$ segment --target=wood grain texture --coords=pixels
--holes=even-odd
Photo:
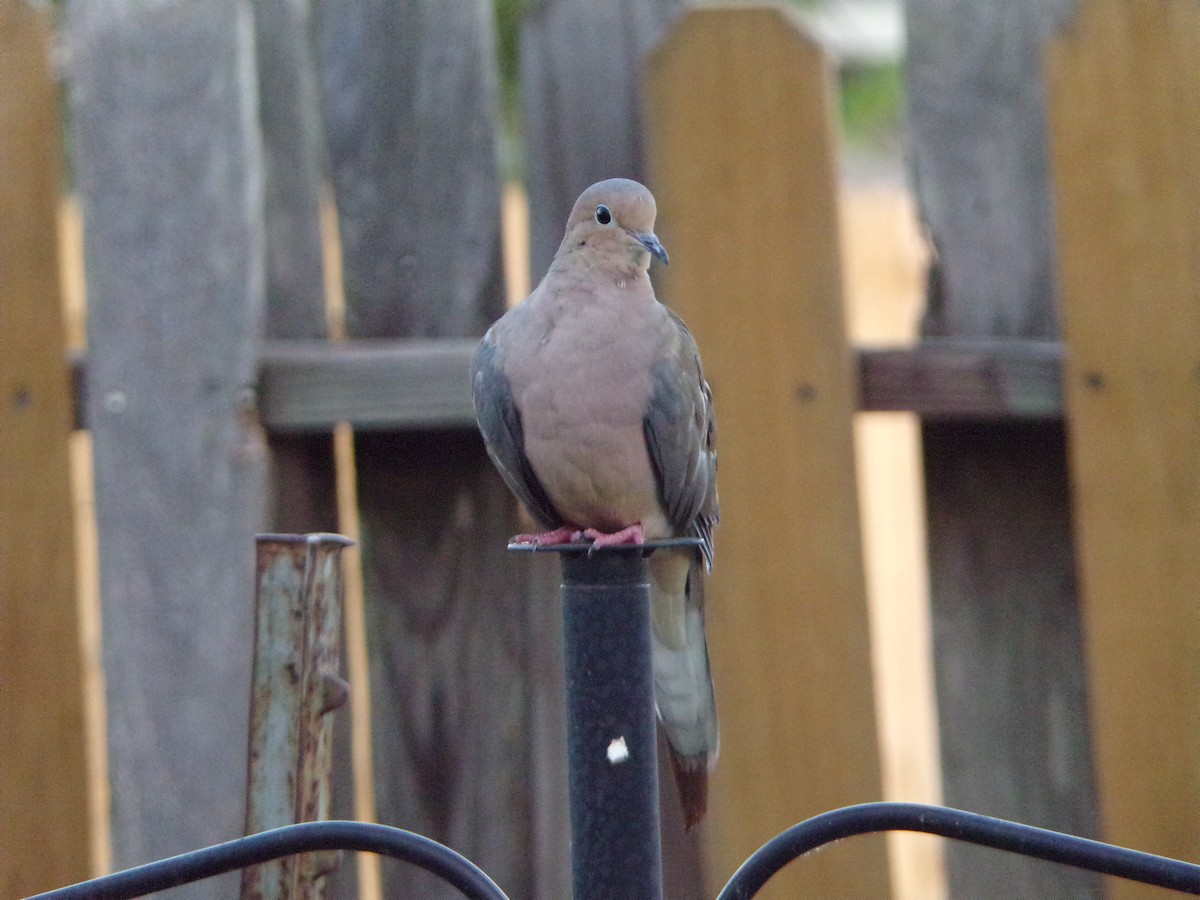
[[[302,0],[260,0],[253,5],[255,21],[255,49],[258,77],[258,118],[262,130],[266,232],[266,277],[265,334],[271,338],[314,338],[327,336],[320,225],[320,206],[324,169],[324,147],[316,68],[311,45],[308,4]]]
[[[337,343],[314,341],[265,341],[259,353],[258,410],[264,426],[274,433],[325,432],[342,420],[360,429],[381,430],[476,427],[466,373],[477,342],[473,339],[442,338],[431,340],[363,340]],[[909,347],[857,347],[858,409],[863,412],[910,411],[931,419],[1058,419],[1062,417],[1062,344],[1047,341],[934,339]],[[84,406],[86,360],[80,355],[71,360],[77,405]],[[325,521],[316,513],[292,515],[287,521]]]
[[[913,411],[928,420],[965,419],[1056,419],[1062,416],[1061,378],[1062,348],[1057,342],[1037,341],[933,340],[905,348],[863,348],[858,351],[859,407],[861,411]]]
[[[929,559],[944,801],[948,805],[1091,837],[1098,836],[1088,744],[1087,684],[1080,658],[1081,630],[1076,606],[1062,601],[1077,591],[1070,544],[1071,509],[1068,487],[1061,471],[1044,463],[1065,455],[1062,423],[926,422],[923,427]],[[1074,869],[951,843],[946,846],[951,896],[1089,896],[1098,893],[1098,877]]]
[[[252,632],[253,534],[261,530],[265,449],[249,401],[263,297],[262,181],[250,5],[230,0],[201,5],[153,5],[112,0],[68,4],[64,32],[71,59],[69,101],[74,120],[74,166],[84,219],[89,316],[88,422],[93,432],[113,818],[113,865],[128,866],[235,837],[242,831]],[[237,876],[180,890],[180,897],[233,896]]]
[[[327,138],[344,263],[343,280],[346,302],[346,329],[348,337],[457,337],[480,334],[504,309],[500,238],[500,193],[495,160],[497,85],[491,5],[483,2],[390,4],[358,0],[352,3],[319,3],[315,17]]]
[[[1075,0],[1014,0],[1004,3],[914,0],[905,4],[908,49],[905,70],[910,163],[922,218],[936,255],[923,331],[926,336],[969,338],[1012,336],[1052,340],[1058,333],[1054,288],[1053,218],[1047,167],[1041,56],[1045,40],[1069,13]]]
[[[474,416],[467,375],[476,340],[447,338],[438,340],[360,341],[340,345],[315,342],[267,342],[260,357],[260,411],[265,427],[278,432],[324,431],[340,420],[364,430],[400,430],[430,428],[474,428]],[[857,350],[858,404],[859,411],[911,411],[935,419],[1056,419],[1061,417],[1061,345],[1051,341],[948,341],[930,341],[912,348],[864,348]]]
[[[1186,860],[1200,857],[1200,548],[1200,228],[1200,6],[1193,3],[1081,1],[1075,20],[1049,48],[1051,126],[1067,359],[1066,395],[1099,790],[1105,839]],[[1113,881],[1110,897],[1158,896],[1161,892]]]
[[[360,502],[369,652],[372,674],[372,725],[375,750],[376,796],[380,821],[416,830],[459,850],[485,869],[511,896],[569,896],[568,839],[561,645],[556,560],[533,560],[507,552],[505,538],[518,527],[511,498],[476,437],[432,432],[396,435],[368,433],[356,436],[360,492],[370,485],[374,502]],[[385,863],[385,896],[451,897],[456,892],[411,867]]]
[[[340,421],[348,421],[358,430],[400,430],[430,428],[476,429],[470,390],[470,361],[478,342],[474,337],[383,341],[360,340],[346,344],[315,342],[267,342],[262,351],[260,390],[262,416],[266,427],[280,431],[325,429]]]
[[[651,57],[647,87],[651,171],[659,205],[658,233],[672,254],[671,268],[654,273],[664,295],[690,325],[701,348],[718,415],[722,511],[708,614],[714,676],[722,727],[722,753],[713,781],[706,840],[715,889],[759,844],[808,815],[881,796],[881,772],[872,694],[865,586],[856,494],[851,418],[856,404],[852,357],[844,336],[837,221],[832,76],[823,54],[780,8],[704,7],[687,13]],[[885,896],[890,888],[883,838],[871,838],[830,848],[774,878],[760,896]]]
[[[311,45],[308,3],[301,0],[263,0],[254,4],[257,70],[259,77],[259,118],[263,138],[266,289],[264,336],[269,339],[328,339],[320,210],[324,176],[324,147],[315,62]],[[307,533],[336,531],[337,520],[332,462],[331,418],[312,436],[272,434],[269,443],[272,467],[270,483],[272,529],[282,533]]]
[[[355,440],[370,661],[376,799],[380,821],[416,830],[465,853],[514,896],[560,897],[569,895],[565,730],[562,720],[561,629],[554,572],[506,554],[506,537],[519,530],[515,502],[492,467],[475,432],[362,433]],[[348,334],[353,338],[461,338],[478,335],[505,309],[500,250],[500,190],[496,169],[497,92],[491,2],[425,3],[328,3],[317,6],[316,27],[333,180],[342,244]],[[454,890],[409,866],[384,864],[386,896],[448,898]]]
[[[949,805],[1093,837],[1097,829],[1081,630],[1075,578],[1064,438],[1059,423],[925,422],[923,429],[929,557],[944,801]],[[1002,4],[911,0],[905,5],[909,40],[906,89],[913,178],[921,214],[937,252],[922,334],[935,338],[1041,341],[1057,337],[1053,238],[1041,64],[1044,43],[1073,5],[1067,0],[1024,0]],[[950,843],[946,851],[952,896],[1098,896],[1101,882],[1094,875]]]
[[[68,440],[72,424],[71,384],[64,354],[65,338],[58,270],[56,216],[59,200],[59,126],[55,85],[48,65],[50,23],[45,13],[15,0],[0,5],[0,164],[0,310],[0,570],[0,814],[0,896],[21,897],[88,878],[90,841],[83,678]]]
[[[263,0],[254,4],[257,70],[259,77],[258,107],[263,143],[266,268],[264,336],[268,339],[311,340],[328,339],[320,211],[324,177],[324,147],[315,62],[310,39],[308,3],[301,0]],[[274,430],[269,437],[271,475],[269,481],[270,527],[278,533],[336,532],[337,522],[331,429],[338,419],[335,415],[303,435]]]
[[[545,272],[563,236],[564,225],[575,199],[588,185],[613,176],[644,181],[641,71],[646,54],[684,7],[681,0],[610,0],[601,4],[584,0],[540,0],[526,13],[521,32],[520,76],[526,177],[530,211],[530,270],[535,284]]]

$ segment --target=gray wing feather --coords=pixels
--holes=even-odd
[[[523,430],[519,411],[516,407],[508,380],[497,360],[497,348],[486,335],[475,352],[472,365],[472,395],[477,421],[489,455],[507,484],[536,519],[547,528],[556,528],[565,523],[554,507],[540,481],[534,472],[524,451]]]
[[[715,423],[709,386],[704,381],[697,348],[685,325],[674,313],[669,313],[678,337],[674,353],[652,370],[652,393],[643,421],[645,439],[658,484],[660,499],[670,521],[680,535],[699,536],[704,542],[702,551],[709,568],[712,560],[712,530],[719,517],[716,483]]]

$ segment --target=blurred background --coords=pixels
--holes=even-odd
[[[671,267],[651,270],[660,297],[688,321],[703,353],[720,423],[722,520],[707,614],[723,740],[708,820],[685,835],[669,777],[661,779],[666,897],[712,897],[747,854],[788,825],[835,807],[880,799],[941,803],[1187,859],[1200,858],[1200,428],[1200,92],[1200,6],[1167,0],[819,1],[776,4],[558,0],[165,2],[0,0],[0,714],[0,895],[17,897],[231,838],[244,829],[257,531],[349,534],[342,667],[352,701],[336,714],[332,816],[398,824],[464,852],[515,898],[570,895],[558,563],[506,553],[505,538],[527,527],[474,432],[466,365],[481,332],[546,271],[574,197],[602,177],[636,177],[654,190]],[[1150,896],[1151,892],[1060,867],[906,834],[850,840],[791,865],[760,896],[869,897]],[[322,888],[332,898],[452,895],[409,867],[348,855]],[[170,892],[177,897],[231,896],[227,877]]]

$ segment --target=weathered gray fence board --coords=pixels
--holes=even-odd
[[[320,225],[320,205],[324,168],[317,76],[311,49],[307,0],[259,0],[254,5],[257,66],[259,81],[259,119],[262,131],[264,162],[264,200],[266,220],[266,336],[273,338],[314,338],[327,336]]]
[[[264,445],[248,401],[263,297],[262,185],[252,21],[249,4],[228,0],[204,4],[149,5],[129,0],[69,3],[64,28],[70,55],[70,105],[74,122],[74,167],[84,218],[89,311],[88,420],[93,432],[115,865],[125,867],[234,837],[242,828],[252,626],[253,540],[261,522]],[[179,890],[178,897],[234,896],[236,877]]]
[[[858,352],[860,411],[912,411],[930,419],[1054,419],[1062,416],[1062,345],[1044,341],[928,340],[913,348],[861,348]]]
[[[1069,493],[1063,473],[1038,461],[1061,459],[1066,450],[1060,423],[1013,424],[938,422],[923,425],[935,664],[945,804],[1076,834],[1097,837],[1085,675],[1081,665],[1081,634],[1071,553]],[[951,843],[946,850],[953,897],[1099,896],[1099,877],[1068,868]]]
[[[336,343],[321,341],[266,341],[259,351],[259,417],[272,436],[289,433],[326,432],[340,421],[369,430],[402,430],[432,428],[476,428],[469,384],[464,378],[477,342],[473,337],[383,341],[365,340]],[[1062,343],[1034,340],[973,340],[933,339],[912,347],[858,347],[859,411],[910,411],[935,419],[1057,419],[1063,415],[1062,375],[1063,351]],[[85,359],[72,359],[76,404],[83,405]],[[330,514],[297,513],[287,520],[323,522]],[[82,427],[83,416],[76,414],[77,427]]]
[[[360,341],[343,344],[280,341],[265,343],[260,359],[260,412],[264,425],[275,433],[325,431],[339,421],[347,421],[359,429],[475,428],[469,385],[465,376],[477,341],[449,338],[432,340]],[[861,348],[858,352],[859,408],[864,411],[911,411],[936,419],[1052,419],[1062,417],[1062,346],[1056,342],[1030,341],[936,340],[911,348]]]
[[[376,798],[380,820],[426,834],[465,853],[515,896],[567,896],[565,733],[561,723],[560,617],[554,578],[505,552],[506,538],[518,528],[514,501],[492,470],[476,433],[357,434],[356,447],[372,697]],[[316,25],[332,173],[342,241],[348,332],[351,337],[476,337],[503,309],[495,135],[497,94],[491,2],[425,3],[328,3],[317,6]],[[450,897],[456,893],[410,867],[384,866],[385,892],[390,897]]]
[[[1057,421],[1032,424],[925,422],[924,443],[935,660],[946,803],[1084,835],[1097,831],[1062,426]],[[909,115],[914,173],[921,211],[938,252],[923,333],[936,337],[1051,339],[1057,335],[1053,239],[1041,66],[1044,43],[1071,9],[1069,0],[950,4],[928,0],[910,0],[907,6]],[[1096,896],[1101,888],[1095,875],[951,844],[946,857],[954,896]]]
[[[496,83],[491,5],[483,2],[390,4],[357,0],[349,3],[318,3],[316,19],[329,149],[343,251],[348,335],[352,337],[457,336],[481,334],[503,307],[499,220],[500,191],[495,163]]]
[[[438,338],[380,342],[360,341],[340,345],[314,342],[268,342],[261,358],[261,407],[265,426],[282,430],[326,429],[338,421],[349,421],[358,429],[476,428],[469,384],[470,361],[478,342],[476,338]]]
[[[1054,294],[1054,225],[1048,167],[1042,56],[1046,40],[1069,13],[1074,0],[1017,0],[1001,4],[978,0],[948,4],[937,0],[908,0],[907,9],[908,61],[906,71],[911,164],[921,215],[938,254],[937,284],[931,291],[922,332],[927,336],[1056,338],[1058,334],[1058,314]]]
[[[259,115],[263,139],[266,254],[266,312],[264,334],[269,339],[319,339],[328,337],[324,290],[320,203],[324,176],[322,128],[315,67],[309,34],[308,3],[303,0],[264,0],[254,4],[259,85]],[[272,527],[282,533],[336,532],[337,522],[330,428],[336,417],[328,421],[320,434],[305,436],[272,434],[270,440],[272,468],[271,489]]]
[[[643,58],[683,6],[682,0],[620,0],[598,3],[583,0],[545,0],[531,7],[522,25],[520,65],[526,180],[529,195],[531,275],[535,284],[543,275],[562,237],[564,226],[574,200],[585,187],[601,179],[617,176],[645,180],[643,153],[641,75]]]
[[[372,696],[377,804],[381,821],[414,829],[450,845],[478,863],[512,896],[569,896],[558,875],[567,860],[548,855],[566,851],[569,834],[562,759],[563,721],[557,709],[562,680],[559,639],[556,560],[515,559],[506,549],[506,537],[517,527],[510,498],[474,441],[451,433],[367,434],[357,436],[359,484],[372,490],[373,500],[361,508]],[[391,867],[385,882],[387,896],[456,896],[410,868]],[[396,472],[398,458],[422,479]]]

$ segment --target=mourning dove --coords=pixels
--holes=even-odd
[[[549,544],[588,540],[599,546],[691,536],[701,538],[701,546],[656,551],[649,559],[656,707],[666,735],[688,829],[703,817],[707,803],[707,778],[718,749],[717,720],[704,631],[703,578],[712,563],[712,530],[718,519],[713,413],[695,342],[680,318],[657,301],[648,273],[651,255],[666,263],[668,255],[653,232],[657,204],[643,184],[612,178],[587,188],[573,206],[562,242],[547,273],[530,297],[500,318],[484,336],[473,360],[472,381],[476,414],[489,454],[506,482],[546,532],[515,536],[514,542]]]

